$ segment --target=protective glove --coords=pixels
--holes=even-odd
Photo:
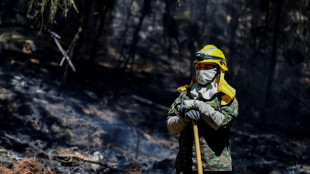
[[[180,106],[179,110],[179,114],[180,116],[184,116],[185,112],[186,112],[190,110],[194,109],[193,102],[196,100],[185,100]]]
[[[183,130],[191,120],[190,118],[185,116],[186,108],[186,106],[182,103],[180,106],[178,111],[179,111],[178,115],[170,116],[167,117],[167,127],[170,133],[175,134],[177,134],[183,131]]]
[[[195,110],[190,110],[186,112],[185,113],[185,117],[187,117],[191,119],[191,120],[198,121],[200,119],[200,115],[199,111]]]
[[[187,108],[185,103],[183,102],[180,106],[179,110],[179,114],[180,116],[184,116],[185,112],[186,112],[186,108]]]
[[[208,104],[204,103],[203,101],[195,100],[185,100],[183,103],[184,105],[182,109],[186,111],[187,110],[189,110],[194,109],[199,111],[201,115],[201,116],[210,126],[216,130],[218,130],[222,123],[225,117],[223,114],[218,111],[216,111],[213,107]]]
[[[200,118],[200,114],[197,110],[191,109],[186,109],[190,107],[186,106],[186,103],[183,102],[180,106],[179,110],[179,114],[182,118],[183,117],[185,123],[187,123],[191,121],[191,120],[198,121]],[[193,101],[195,100],[191,100],[189,101]]]

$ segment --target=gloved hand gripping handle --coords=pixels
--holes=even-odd
[[[225,117],[223,114],[218,111],[216,111],[213,107],[208,104],[207,104],[202,101],[196,100],[185,100],[184,102],[184,106],[183,110],[187,111],[188,110],[194,109],[199,111],[201,115],[201,116],[210,126],[216,130],[218,130],[222,123]]]

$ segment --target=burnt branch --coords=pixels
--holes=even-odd
[[[58,40],[59,39],[61,38],[58,34],[52,31],[48,30],[48,31],[51,35],[51,36],[56,44],[58,48],[62,54],[68,62],[73,71],[76,72],[76,69],[72,62],[67,53],[69,51],[65,51],[61,45]],[[64,60],[63,58],[60,64],[60,66],[63,64]]]

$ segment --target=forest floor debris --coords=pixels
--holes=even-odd
[[[87,83],[75,84],[66,89],[61,89],[57,81],[53,83],[53,77],[39,73],[33,74],[21,73],[17,71],[0,72],[0,148],[1,170],[14,173],[18,164],[28,165],[32,169],[63,174],[72,173],[94,174],[99,173],[130,173],[134,174],[147,173],[151,174],[168,173],[174,173],[173,166],[178,147],[178,137],[168,133],[165,123],[167,109],[177,93],[169,88],[158,88],[162,81],[173,81],[168,76],[156,76],[144,73],[117,81],[113,78],[109,79],[103,75],[100,79],[87,79]],[[280,132],[260,129],[256,125],[248,124],[238,117],[233,127],[231,135],[233,164],[234,173],[309,173],[310,159],[309,139],[295,139]],[[165,93],[165,101],[160,97]]]
[[[36,162],[35,158],[31,158],[29,159],[24,159],[20,162],[14,165],[13,169],[9,169],[5,167],[0,164],[0,173],[7,174],[43,174],[56,174],[50,170],[50,169],[43,166],[43,165]]]

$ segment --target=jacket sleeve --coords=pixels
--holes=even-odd
[[[167,119],[167,127],[169,132],[173,134],[177,134],[183,131],[183,130],[190,121],[190,120],[187,119],[183,117],[181,117],[178,115],[174,116],[168,116]]]
[[[235,117],[237,117],[238,113],[238,104],[236,99],[234,99],[227,105],[222,106],[218,109],[217,109],[213,107],[209,104],[199,100],[185,100],[184,103],[187,110],[192,109],[197,109],[200,113],[202,118],[215,130],[219,130],[227,128],[231,128],[230,127]]]
[[[238,115],[238,102],[236,98],[234,98],[231,103],[227,104],[229,105],[222,106],[220,110],[218,111],[220,112],[224,115],[224,119],[220,127],[220,129],[224,129],[229,128],[231,127],[232,123],[234,120]]]
[[[183,91],[177,99],[175,100],[171,106],[169,111],[168,112],[168,116],[166,120],[167,126],[168,131],[173,134],[177,134],[183,131],[183,130],[190,120],[180,116],[179,114],[179,110],[180,106],[187,97],[186,96],[186,91]]]

